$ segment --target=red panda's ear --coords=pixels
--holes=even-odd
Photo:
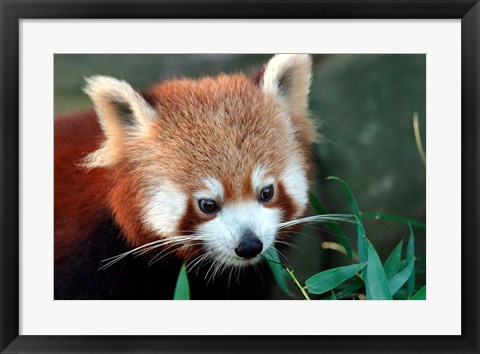
[[[111,133],[116,134],[123,132],[123,133],[136,135],[142,127],[148,124],[155,114],[154,110],[139,93],[134,90],[127,82],[104,76],[94,76],[86,79],[85,93],[89,95],[94,104],[97,113],[102,127],[107,135]]]
[[[92,100],[101,126],[104,132],[106,140],[100,149],[88,157],[87,165],[91,167],[98,167],[113,164],[115,159],[125,140],[133,137],[140,136],[147,131],[151,121],[155,116],[155,111],[138,92],[135,91],[127,82],[118,80],[107,76],[95,76],[87,79],[84,91]]]
[[[310,87],[311,75],[311,69],[312,63],[311,56],[307,54],[280,54],[274,56],[267,64],[263,70],[263,74],[259,82],[261,88],[264,92],[272,95],[281,101],[285,103],[292,112],[299,115],[304,115],[308,114],[308,96]]]

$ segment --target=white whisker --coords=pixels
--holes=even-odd
[[[152,246],[152,247],[141,250],[134,252],[135,256],[139,256],[143,254],[147,253],[152,250],[157,248],[172,244],[176,244],[183,243],[186,241],[191,241],[195,242],[197,241],[201,241],[203,240],[193,238],[189,238],[187,239],[174,239],[164,243]]]
[[[316,215],[284,222],[279,224],[277,230],[280,230],[292,226],[305,223],[316,222],[333,222],[340,221],[345,222],[356,223],[353,215],[347,214],[326,214],[324,215]]]
[[[277,240],[274,241],[275,244],[282,244],[288,247],[298,249],[296,250],[304,252],[306,251],[299,246],[291,242],[286,241],[277,239]]]
[[[200,255],[192,260],[187,266],[186,269],[187,272],[191,271],[197,264],[200,266],[200,264],[212,254],[214,253],[213,251],[209,251],[205,253]]]
[[[172,245],[161,251],[156,255],[148,262],[148,266],[150,266],[159,261],[165,257],[173,253],[177,250],[175,247],[177,245]],[[167,251],[170,250],[169,252],[165,253],[163,253]]]
[[[143,245],[136,248],[123,253],[118,255],[107,258],[102,260],[102,262],[105,262],[121,256],[124,255],[130,254],[136,251],[137,250],[144,248],[151,245],[158,244],[159,242],[163,242],[165,240],[157,240]]]
[[[207,282],[207,286],[213,279],[213,273],[218,266],[219,262],[222,260],[223,256],[222,254],[217,254],[217,256],[215,256],[212,262],[212,264],[209,268],[205,276],[205,280],[206,279],[208,278]],[[212,274],[210,274],[210,277],[208,276],[210,272],[211,270],[212,272]]]
[[[174,246],[186,242],[205,241],[211,235],[205,235],[184,235],[172,236],[165,239],[157,240],[150,242],[123,253],[102,260],[101,262],[108,262],[100,267],[99,270],[104,270],[126,257],[133,254],[133,255],[138,256],[148,252],[154,249],[168,245],[172,245]],[[167,247],[168,250],[172,247]]]
[[[277,249],[278,250],[276,250],[279,255],[279,256],[284,257],[282,258],[286,261],[288,261],[288,259],[282,252]]]

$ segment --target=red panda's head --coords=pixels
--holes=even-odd
[[[105,138],[101,147],[89,155],[86,161],[87,168],[107,168],[111,170],[112,184],[109,202],[115,218],[129,242],[137,247],[160,239],[159,245],[174,245],[178,256],[190,259],[204,253],[226,265],[240,266],[256,262],[267,249],[273,246],[278,237],[281,223],[304,215],[308,201],[309,147],[315,136],[315,129],[308,112],[308,95],[311,76],[311,58],[307,55],[276,55],[268,62],[257,81],[240,74],[194,80],[173,80],[160,83],[141,96],[126,82],[107,77],[98,76],[88,79],[86,91],[93,101]]]

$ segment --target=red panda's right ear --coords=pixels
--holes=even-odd
[[[147,131],[151,121],[155,116],[155,111],[138,92],[135,91],[127,82],[104,76],[94,76],[87,79],[84,91],[91,99],[93,103],[101,126],[104,132],[106,140],[101,148],[88,157],[86,165],[90,167],[99,167],[115,163],[116,157],[121,149],[125,140],[134,137],[142,136]]]
[[[271,95],[285,104],[294,113],[302,116],[308,114],[308,97],[312,72],[312,60],[310,55],[306,54],[277,54],[266,65],[262,71],[259,83],[262,90],[266,93]]]
[[[256,78],[259,86],[264,93],[272,97],[284,106],[293,115],[289,117],[289,122],[299,134],[308,142],[312,143],[318,140],[317,130],[315,126],[315,122],[309,114],[308,103],[308,98],[312,74],[312,59],[310,55],[306,54],[277,54],[266,65]]]

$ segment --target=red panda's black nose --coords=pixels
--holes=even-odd
[[[263,249],[263,245],[261,241],[250,231],[248,231],[242,236],[241,241],[238,246],[235,250],[235,253],[240,257],[248,259],[254,257],[260,253]]]

